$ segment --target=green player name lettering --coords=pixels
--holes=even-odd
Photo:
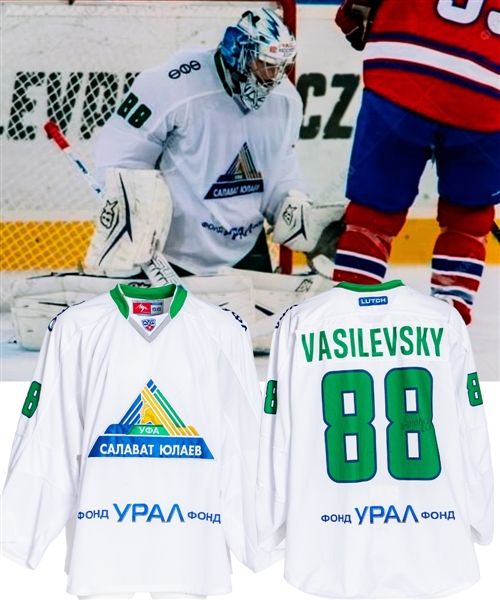
[[[301,346],[306,363],[348,358],[384,358],[398,356],[428,357],[433,358],[441,356],[442,350],[443,328],[404,325],[400,326],[372,328],[338,328],[331,331],[322,330],[301,334]]]

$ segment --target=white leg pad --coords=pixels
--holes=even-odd
[[[121,277],[111,277],[71,273],[57,274],[30,278],[16,283],[13,287],[12,316],[16,331],[17,342],[26,350],[39,350],[41,346],[48,325],[53,318],[67,307],[111,290],[119,283],[148,288],[152,286],[151,282],[145,279],[125,279]],[[231,310],[238,314],[249,326],[254,322],[255,316],[254,312],[255,298],[253,289],[252,278],[243,271],[236,271],[235,274],[207,277],[190,276],[181,281],[189,291],[198,297],[212,303]]]
[[[286,275],[237,270],[231,270],[228,274],[209,277],[191,276],[183,279],[186,288],[197,297],[235,312],[249,325],[254,351],[269,352],[275,325],[284,311],[292,305],[332,288],[333,282],[319,275]],[[58,314],[67,307],[108,291],[120,283],[147,288],[152,284],[146,279],[128,279],[70,273],[29,278],[16,284],[13,288],[12,314],[18,342],[24,349],[39,351],[49,322]]]
[[[213,304],[229,309],[237,314],[251,327],[255,320],[255,313],[254,309],[255,301],[255,295],[251,276],[249,276],[247,271],[239,270],[232,270],[231,274],[211,276],[191,276],[184,279],[188,290],[199,298],[203,299]]]
[[[15,327],[17,343],[24,349],[38,351],[41,346],[47,327],[51,320],[65,308],[109,291],[119,283],[149,288],[151,284],[148,280],[136,279],[113,278],[102,276],[91,276],[74,273],[64,273],[30,278],[14,283],[12,290],[12,319]]]

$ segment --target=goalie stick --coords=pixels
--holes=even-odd
[[[104,192],[85,165],[84,161],[72,150],[70,143],[64,135],[57,123],[49,120],[43,126],[44,131],[48,138],[53,141],[59,150],[62,151],[72,165],[80,174],[85,180],[94,193],[103,201],[105,200]],[[139,266],[145,271],[154,287],[160,287],[172,283],[185,287],[185,285],[173,269],[166,258],[160,251],[156,251],[148,262]]]

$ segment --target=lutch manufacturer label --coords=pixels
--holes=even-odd
[[[362,297],[358,299],[358,304],[361,306],[388,305],[388,297],[386,296],[373,296],[371,297]]]

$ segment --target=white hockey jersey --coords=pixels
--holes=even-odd
[[[164,252],[172,262],[195,274],[213,274],[222,266],[233,266],[250,251],[262,229],[264,218],[273,223],[282,200],[290,189],[306,190],[299,171],[297,156],[293,148],[298,138],[302,117],[302,103],[298,93],[290,81],[285,80],[270,93],[261,107],[245,115],[225,90],[216,69],[213,50],[185,50],[177,53],[166,63],[142,72],[137,78],[116,113],[108,120],[99,137],[96,148],[96,176],[104,184],[105,168],[110,167],[153,169],[158,163],[170,189],[174,205],[172,224]]]
[[[289,309],[277,326],[272,345],[259,453],[257,516],[260,547],[270,550],[286,537],[285,578],[292,586],[319,596],[343,598],[437,597],[452,594],[473,584],[480,578],[473,543],[489,544],[493,531],[493,480],[487,430],[480,388],[466,328],[457,311],[446,303],[420,294],[397,281],[371,286],[340,284],[335,288]]]
[[[231,591],[229,549],[252,570],[261,570],[280,557],[258,550],[255,520],[255,493],[261,396],[247,327],[237,315],[198,299],[176,286],[146,290],[120,285],[110,292],[70,308],[51,322],[18,427],[3,496],[3,555],[29,568],[36,568],[46,549],[68,522],[71,541],[67,558],[68,592],[81,596],[106,593],[145,592],[179,592],[202,595],[226,594]]]

